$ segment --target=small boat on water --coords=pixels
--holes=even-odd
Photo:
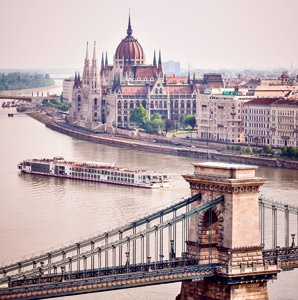
[[[75,162],[67,161],[62,157],[55,157],[51,159],[26,159],[18,164],[18,169],[25,173],[43,175],[54,177],[68,178],[73,179],[106,183],[145,188],[166,188],[170,187],[170,176],[167,174],[151,171],[139,169],[132,169],[116,166],[112,164],[93,162]]]

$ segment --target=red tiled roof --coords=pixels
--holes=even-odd
[[[169,84],[176,84],[180,83],[187,84],[188,82],[188,77],[179,77],[171,76],[167,76],[166,79],[166,83]]]
[[[254,99],[253,99],[245,103],[244,105],[256,104],[257,105],[269,105],[275,102],[281,98],[256,98]]]
[[[280,105],[287,105],[294,106],[298,106],[298,100],[284,99],[280,99],[278,100],[273,104]]]
[[[135,66],[135,78],[144,78],[146,77],[148,79],[152,77],[153,79],[155,76],[154,71],[154,67],[152,66]]]
[[[147,94],[148,91],[148,87],[143,85],[138,86],[130,85],[132,86],[128,85],[126,86],[122,86],[121,89],[121,93],[124,95],[143,94]]]
[[[168,93],[175,94],[192,94],[192,89],[191,85],[169,85],[165,87],[165,88]]]

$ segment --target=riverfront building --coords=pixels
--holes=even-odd
[[[126,128],[132,127],[136,124],[130,123],[130,116],[134,109],[141,105],[148,111],[149,117],[156,113],[160,114],[163,119],[171,119],[178,125],[185,115],[196,114],[197,110],[197,95],[207,87],[223,87],[223,82],[220,74],[205,74],[204,79],[190,78],[190,74],[186,77],[177,77],[173,75],[166,74],[163,70],[162,64],[161,51],[158,52],[158,58],[154,51],[152,64],[146,64],[146,55],[141,45],[136,38],[133,37],[133,32],[129,15],[127,34],[117,47],[113,59],[113,63],[111,66],[108,62],[107,54],[102,55],[100,70],[97,67],[97,62],[95,56],[95,45],[92,63],[89,62],[88,55],[88,46],[87,50],[82,78],[76,73],[72,97],[72,105],[69,119],[71,123],[79,126],[86,127],[92,130],[102,128],[109,131],[114,131],[117,127]]]
[[[63,102],[67,103],[71,103],[72,101],[72,94],[74,83],[74,77],[69,77],[71,78],[64,79],[63,84]]]
[[[210,88],[212,89],[207,89],[202,93],[198,95],[197,117],[198,137],[207,141],[207,142],[216,141],[230,143],[244,143],[243,110],[243,104],[248,101],[254,98],[254,96],[249,94],[247,89],[243,89],[239,90],[234,88]]]
[[[291,146],[298,147],[298,100],[281,98],[256,98],[244,104],[244,126],[245,142],[254,145],[263,146],[267,144],[276,147]]]

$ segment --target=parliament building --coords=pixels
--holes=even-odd
[[[72,92],[72,106],[70,111],[69,120],[71,124],[94,130],[103,129],[110,131],[119,128],[130,128],[134,126],[130,121],[130,116],[134,109],[141,105],[148,111],[149,117],[157,113],[161,115],[164,120],[169,119],[179,125],[184,116],[197,113],[197,95],[207,87],[219,88],[223,86],[222,76],[218,74],[205,74],[202,79],[198,79],[195,75],[182,77],[178,77],[174,74],[167,74],[163,73],[161,51],[153,54],[152,64],[147,64],[145,53],[142,46],[133,35],[130,16],[128,20],[127,34],[117,47],[113,59],[113,64],[108,63],[107,54],[102,54],[100,68],[96,58],[96,44],[94,43],[92,60],[90,60],[87,46],[83,72],[82,76],[76,72]]]

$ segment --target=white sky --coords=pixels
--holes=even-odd
[[[183,68],[218,68],[249,68],[260,69],[284,67],[290,69],[292,63],[294,69],[298,68],[298,38],[297,30],[298,0],[178,0],[107,0],[0,0],[0,68],[83,68],[87,40],[90,46],[88,54],[92,57],[93,41],[97,42],[97,58],[100,63],[102,53],[107,51],[110,65],[117,46],[126,35],[129,9],[131,14],[131,21],[134,37],[138,39],[144,50],[148,64],[152,64],[154,50],[161,51],[163,61],[171,60],[180,61]]]

